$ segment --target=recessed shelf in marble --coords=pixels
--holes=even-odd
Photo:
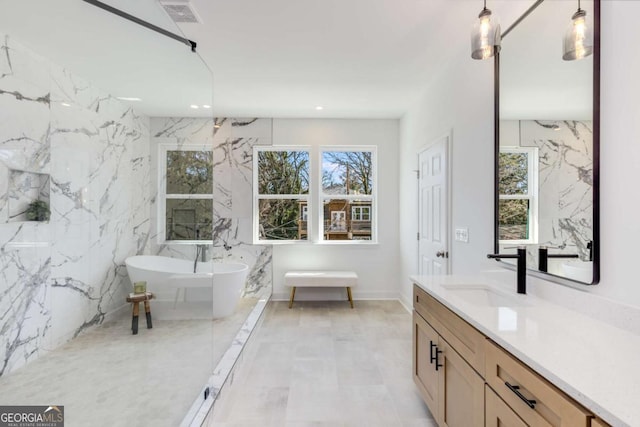
[[[26,214],[29,204],[37,200],[50,204],[50,175],[41,173],[12,169],[7,169],[4,175],[8,177],[5,184],[0,189],[0,212],[4,211],[1,218],[6,222],[22,222],[29,221]]]

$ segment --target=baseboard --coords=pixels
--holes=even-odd
[[[401,294],[398,299],[400,303],[407,311],[407,312],[412,313],[413,309],[413,303],[412,298],[408,298],[407,296]]]

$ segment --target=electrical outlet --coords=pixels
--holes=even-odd
[[[455,231],[455,240],[461,242],[468,243],[469,239],[469,237],[468,228],[464,227],[462,228],[456,228]]]

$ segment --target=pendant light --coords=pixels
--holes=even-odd
[[[592,32],[586,21],[586,12],[580,8],[580,0],[578,0],[578,10],[573,14],[571,23],[565,35],[563,43],[563,60],[568,60],[566,61],[581,59],[592,54],[593,50],[593,37]]]
[[[490,10],[486,8],[486,0],[484,0],[484,6],[478,17],[479,18],[473,26],[471,37],[472,53],[472,58],[480,60],[490,58],[500,51],[500,40],[501,39],[499,22],[497,17],[493,16]]]

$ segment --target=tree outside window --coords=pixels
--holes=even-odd
[[[160,205],[160,212],[161,240],[170,241],[210,241],[212,237],[213,197],[213,153],[208,147],[199,145],[191,145],[179,147],[172,145],[163,145],[160,150],[161,162],[161,182],[159,199]]]
[[[256,147],[254,152],[255,224],[256,242],[273,241],[298,241],[310,239],[311,225],[315,224],[313,240],[373,240],[375,229],[372,225],[374,218],[374,189],[375,149],[359,147],[351,149],[345,147],[320,149],[319,153],[308,149],[277,147]],[[316,162],[320,174],[316,177],[310,176],[310,164]],[[316,201],[321,204],[316,211],[311,207]],[[320,189],[319,193],[310,191],[310,189]]]
[[[498,187],[499,193],[499,240],[512,243],[535,243],[537,239],[536,234],[537,210],[537,148],[519,147],[517,148],[503,148],[499,154],[499,183]]]
[[[262,241],[267,240],[273,241],[300,240],[305,239],[307,234],[306,226],[307,222],[303,218],[304,208],[308,207],[300,202],[308,202],[309,188],[309,152],[304,150],[263,149],[257,151],[257,201],[258,239]]]
[[[335,150],[324,150],[321,155],[322,165],[322,177],[323,221],[322,236],[323,240],[373,240],[373,229],[372,225],[371,208],[374,201],[374,150],[355,149],[351,150],[337,149]]]

